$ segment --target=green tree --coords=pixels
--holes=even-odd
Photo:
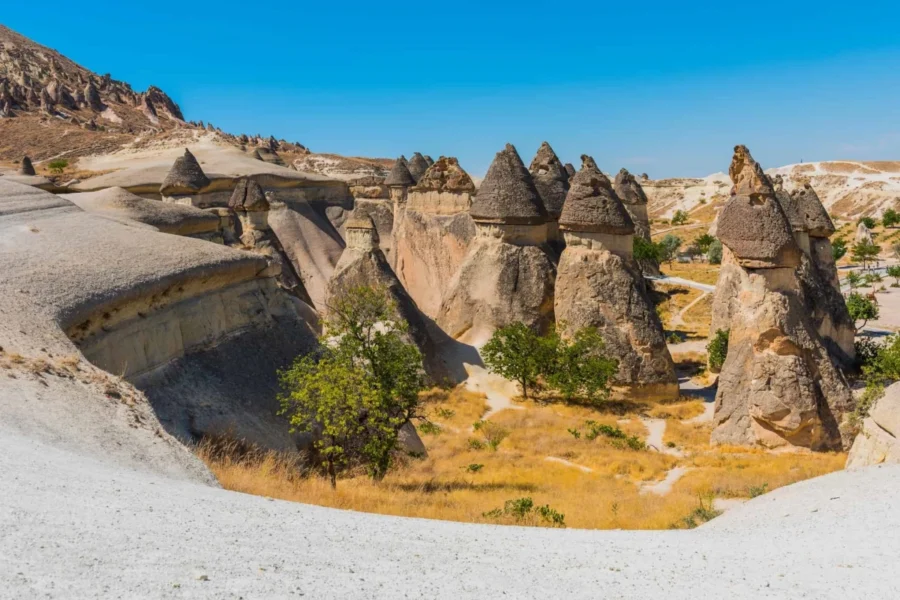
[[[848,250],[846,240],[839,238],[832,242],[832,255],[835,262],[839,261],[839,260],[845,256]]]
[[[414,419],[419,418],[419,393],[424,387],[422,357],[417,347],[408,341],[408,325],[396,316],[396,307],[385,290],[362,286],[349,290],[329,307],[324,323],[325,335],[320,341],[321,347],[317,356],[303,357],[281,376],[284,392],[281,397],[282,412],[288,415],[295,430],[317,434],[319,427],[334,432],[317,449],[331,448],[327,454],[341,458],[328,466],[336,470],[356,460],[366,465],[372,478],[380,481],[389,470],[393,454],[398,444],[400,430]],[[317,401],[324,404],[325,415],[319,415]],[[322,380],[337,391],[325,390]],[[339,377],[344,377],[344,383],[335,383]],[[319,421],[323,416],[328,418],[325,424]]]
[[[707,254],[710,264],[716,265],[721,264],[723,251],[721,242],[717,239],[711,243]]]
[[[851,258],[855,261],[862,262],[864,269],[868,268],[868,263],[877,259],[882,247],[867,241],[861,241],[853,246],[851,250]]]
[[[878,318],[879,314],[879,307],[875,302],[863,295],[852,291],[846,299],[846,304],[850,315],[854,322],[862,320],[863,324],[856,328],[857,333],[863,328],[869,320]]]
[[[58,175],[62,173],[67,168],[69,164],[68,160],[64,159],[59,159],[51,161],[49,164],[48,162],[48,167],[51,172]]]
[[[563,339],[554,332],[547,336],[549,346],[553,351],[552,361],[548,361],[549,371],[546,376],[548,386],[557,391],[568,401],[576,397],[583,398],[591,403],[607,399],[609,391],[609,381],[617,371],[618,365],[617,361],[606,356],[604,352],[605,343],[598,330],[593,327],[579,329],[571,339]]]
[[[659,243],[660,253],[660,260],[664,262],[668,262],[671,266],[677,255],[682,243],[682,239],[672,234],[666,234]]]
[[[548,341],[531,328],[520,322],[496,330],[481,352],[485,363],[493,372],[518,383],[522,389],[523,397],[528,398],[529,392],[537,389],[540,376],[547,372],[555,350],[553,341]]]
[[[721,370],[727,356],[729,339],[729,330],[723,330],[719,329],[707,345],[708,364],[713,371],[717,371]]]
[[[687,212],[683,210],[677,210],[674,214],[671,220],[671,224],[675,226],[683,225],[687,223],[689,216]]]
[[[882,217],[882,224],[887,228],[892,228],[899,224],[900,224],[900,213],[893,209],[886,209]]]
[[[659,246],[651,241],[648,241],[636,234],[633,238],[633,255],[636,260],[649,260],[658,263],[660,260],[660,250]]]
[[[700,236],[694,241],[696,245],[702,254],[707,254],[712,244],[716,241],[715,237],[707,233]]]
[[[862,282],[862,278],[857,271],[850,271],[845,278],[845,281],[849,287],[850,287],[851,291],[860,286]]]
[[[886,272],[888,276],[892,277],[896,281],[892,287],[896,287],[900,286],[900,265],[892,265],[887,267]]]
[[[859,219],[857,223],[863,223],[869,230],[874,229],[877,225],[877,220],[870,216],[864,216]]]

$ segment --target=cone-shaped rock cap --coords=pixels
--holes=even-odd
[[[415,152],[409,161],[407,166],[410,173],[417,183],[427,170],[429,166],[423,155],[418,152]]]
[[[835,233],[835,227],[831,219],[817,194],[811,185],[807,183],[801,188],[797,189],[792,192],[791,196],[794,201],[798,211],[802,214],[806,222],[806,226],[809,231],[809,235],[813,237],[829,237]]]
[[[475,193],[475,186],[473,180],[460,166],[457,159],[453,157],[445,157],[441,156],[438,161],[431,165],[417,183],[413,190],[418,191],[433,191],[459,193]]]
[[[434,164],[435,161],[434,160],[430,155],[425,155],[424,158],[429,167]]]
[[[176,159],[171,169],[163,181],[160,190],[163,195],[174,193],[192,193],[197,192],[209,185],[210,181],[204,173],[198,161],[189,150],[185,149],[184,155]]]
[[[514,224],[538,224],[547,222],[548,216],[531,176],[513,145],[507,144],[503,150],[497,153],[480,186],[470,209],[470,214],[475,221]]]
[[[572,164],[571,163],[567,163],[563,166],[567,174],[570,179],[576,174],[576,170]]]
[[[623,168],[616,176],[614,184],[614,190],[625,205],[646,205],[648,201],[647,197],[642,187],[634,176],[628,170]]]
[[[269,210],[270,206],[262,188],[255,180],[243,178],[239,181],[228,203],[229,207],[236,211],[246,212],[257,211],[265,211]]]
[[[615,193],[609,180],[599,169],[591,156],[582,155],[582,167],[571,180],[571,185],[559,221],[560,227],[565,230],[622,235],[634,234],[635,228],[633,221],[621,201]]]
[[[717,224],[717,235],[721,242],[731,250],[742,266],[749,268],[793,267],[799,264],[800,251],[794,239],[789,222],[777,198],[770,182],[744,146],[737,146],[729,173],[734,181],[736,194],[728,201],[719,214]]]
[[[541,145],[531,163],[529,170],[531,174],[536,188],[542,200],[548,215],[555,220],[559,218],[569,187],[569,176],[561,162],[549,144],[545,141]]]
[[[805,218],[797,202],[783,187],[783,177],[778,175],[770,179],[777,199],[789,223],[793,232],[804,232],[808,231],[808,226]]]
[[[18,173],[20,175],[32,176],[36,175],[36,172],[31,161],[31,159],[27,156],[23,156]]]
[[[396,160],[384,182],[387,186],[402,186],[406,187],[414,185],[416,182],[414,178],[407,167],[406,161],[402,156]]]

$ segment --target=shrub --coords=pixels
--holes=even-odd
[[[692,511],[687,516],[672,524],[671,528],[676,529],[692,529],[721,515],[722,511],[715,510],[713,507],[713,497],[710,495],[705,498],[702,496],[698,496],[699,506]]]
[[[618,427],[609,425],[596,423],[595,421],[589,420],[584,423],[588,429],[585,438],[591,441],[601,436],[608,438],[613,446],[619,449],[646,450],[646,443],[636,436],[629,436]]]
[[[688,221],[689,216],[687,212],[683,210],[677,210],[674,214],[671,220],[671,224],[675,226],[686,224]]]
[[[425,435],[438,435],[442,432],[442,428],[437,424],[430,421],[425,420],[420,423],[417,428],[419,432]]]
[[[862,320],[863,324],[856,328],[857,333],[864,328],[869,319],[877,319],[879,315],[879,309],[877,304],[865,296],[852,291],[846,299],[846,304],[849,313],[854,322]]]
[[[723,330],[719,329],[707,345],[708,364],[713,371],[719,371],[722,367],[727,357],[729,338],[729,330]]]
[[[892,265],[887,267],[886,271],[887,275],[895,280],[894,288],[895,287],[900,284],[900,265]]]
[[[845,278],[845,281],[850,288],[852,290],[861,285],[862,281],[862,277],[855,271],[850,271]]]
[[[719,265],[722,261],[722,255],[723,251],[721,242],[716,239],[710,246],[707,254],[710,264]]]
[[[62,173],[67,168],[69,164],[68,160],[64,159],[57,159],[48,163],[48,167],[51,172],[58,175]]]
[[[713,242],[717,239],[711,235],[707,233],[698,237],[694,242],[701,253],[706,254],[709,250]]]
[[[483,469],[484,465],[477,463],[472,463],[462,468],[467,472],[470,473],[478,473]]]
[[[648,260],[656,262],[660,261],[661,250],[659,246],[651,241],[648,241],[639,235],[635,235],[633,238],[633,255],[636,260]]]
[[[882,224],[887,228],[893,227],[900,223],[900,213],[893,209],[888,209],[884,211],[882,219]]]
[[[857,223],[863,223],[869,229],[874,229],[877,225],[877,220],[870,216],[864,216],[859,219]]]
[[[579,329],[571,340],[563,339],[554,333],[547,336],[545,345],[549,355],[544,375],[548,386],[562,395],[565,400],[570,401],[576,396],[592,403],[607,399],[610,387],[609,382],[619,367],[617,361],[606,357],[604,341],[595,327]]]
[[[845,256],[848,250],[846,240],[839,238],[832,242],[832,254],[833,258],[836,262]]]
[[[473,426],[474,430],[480,433],[484,440],[484,444],[493,451],[496,451],[502,441],[509,435],[509,431],[496,423],[484,420],[476,422]]]
[[[683,343],[684,339],[683,335],[677,332],[671,332],[666,339],[667,343],[672,344],[678,344]]]
[[[496,509],[483,513],[483,517],[493,518],[510,517],[517,523],[525,521],[531,522],[537,524],[538,519],[542,522],[554,527],[565,527],[565,515],[546,505],[535,507],[533,499],[529,497],[523,497],[517,499],[505,501],[503,509]]]
[[[762,485],[756,486],[749,486],[747,492],[748,490],[748,496],[752,499],[761,496],[767,492],[769,487],[768,483],[763,483]]]
[[[675,259],[682,244],[682,239],[672,234],[666,234],[659,243],[660,253],[660,260],[663,262],[667,262],[671,265]]]

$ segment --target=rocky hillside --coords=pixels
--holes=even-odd
[[[900,197],[900,161],[855,162],[851,161],[825,161],[799,164],[767,169],[766,173],[772,176],[781,174],[784,178],[785,188],[789,191],[808,183],[812,185],[828,211],[834,215],[851,219],[865,215],[880,215],[887,208],[897,208]],[[641,182],[649,199],[649,211],[652,218],[670,218],[676,210],[696,211],[704,205],[711,204],[729,197],[731,185],[726,173],[717,173],[704,178],[679,178],[660,180],[645,180]]]
[[[259,148],[262,160],[276,161],[275,151],[301,155],[309,152],[302,144],[255,135],[233,135],[202,121],[186,121],[181,109],[163,90],[151,85],[145,92],[137,92],[126,82],[113,79],[109,74],[99,75],[77,64],[58,52],[34,42],[0,24],[0,160],[16,161],[26,154],[39,161],[57,157],[77,157],[111,152],[133,144],[167,140],[175,130],[192,129],[218,132],[225,143]]]

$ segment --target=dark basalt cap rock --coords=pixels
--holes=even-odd
[[[718,216],[717,237],[731,250],[742,266],[750,268],[796,267],[800,261],[800,251],[794,239],[789,222],[776,196],[773,186],[758,164],[753,160],[746,146],[737,146],[729,171],[730,176],[735,184],[735,194],[725,205]]]
[[[548,142],[544,141],[537,152],[530,165],[529,170],[532,176],[534,183],[549,216],[555,220],[559,218],[569,189],[569,176],[560,160]]]
[[[619,198],[615,193],[609,180],[598,168],[593,158],[582,154],[582,167],[570,181],[571,187],[569,191],[559,220],[560,226],[564,230],[625,235],[633,234],[635,230],[633,221]]]
[[[813,187],[809,183],[805,183],[802,188],[797,189],[792,192],[791,196],[798,210],[803,216],[806,222],[806,226],[811,237],[829,237],[835,233],[835,227],[831,219]]]
[[[406,187],[414,185],[416,182],[409,170],[405,158],[402,156],[396,160],[384,182],[385,185],[397,187]]]
[[[197,192],[209,185],[210,181],[204,173],[198,161],[189,150],[185,149],[184,155],[176,159],[171,169],[161,185],[160,191],[164,196],[173,193],[192,193]]]
[[[430,155],[424,155],[424,158],[429,167],[434,164],[435,161],[434,160]]]
[[[27,156],[23,156],[18,173],[20,175],[31,176],[35,176],[36,172],[34,168],[30,158]]]
[[[531,176],[513,145],[507,144],[504,150],[498,152],[478,190],[469,213],[475,221],[514,224],[538,224],[547,222],[548,215]]]
[[[431,191],[465,193],[475,193],[475,186],[473,180],[461,167],[455,157],[445,157],[441,156],[438,161],[431,165],[411,191]]]
[[[797,232],[804,232],[808,231],[808,226],[805,218],[797,202],[783,187],[783,178],[780,174],[773,178],[769,178],[772,185],[775,191],[775,196],[787,218],[792,231]]]
[[[236,211],[243,212],[251,212],[268,211],[270,207],[269,203],[261,186],[255,180],[244,178],[238,182],[228,203],[229,207]]]
[[[624,204],[629,205],[647,205],[648,199],[642,187],[634,176],[628,170],[623,168],[616,176],[614,183],[614,190]]]
[[[422,177],[429,167],[429,166],[423,155],[418,152],[415,152],[409,161],[407,166],[410,173],[417,183],[421,177]]]

